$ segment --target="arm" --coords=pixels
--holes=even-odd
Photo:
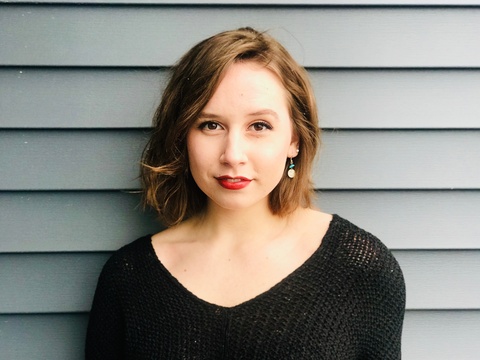
[[[405,308],[405,301],[406,297],[405,284],[402,272],[398,263],[391,253],[382,245],[377,249],[379,252],[372,263],[372,268],[366,274],[365,284],[367,288],[366,308],[365,341],[364,347],[367,359],[396,360],[401,359],[401,339]]]
[[[121,359],[123,346],[123,318],[121,309],[120,298],[116,288],[117,284],[115,283],[116,273],[113,261],[110,259],[105,265],[99,278],[89,318],[86,340],[85,353],[85,359],[89,360],[102,359]]]

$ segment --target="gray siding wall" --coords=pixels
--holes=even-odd
[[[404,330],[403,353],[405,359],[477,359],[480,352],[480,100],[480,4],[475,1],[409,1],[411,6],[381,6],[375,1],[330,1],[327,7],[319,1],[266,1],[229,1],[178,1],[176,7],[167,1],[131,1],[110,2],[82,1],[82,5],[64,1],[34,4],[17,1],[0,4],[0,341],[1,359],[82,359],[86,322],[98,274],[110,252],[143,234],[160,230],[150,215],[138,211],[137,174],[139,156],[169,66],[194,43],[221,30],[248,25],[271,30],[310,71],[318,99],[325,141],[314,173],[320,208],[338,213],[379,236],[392,249],[403,268],[407,284],[407,310]]]

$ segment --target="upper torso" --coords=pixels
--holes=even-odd
[[[331,215],[308,209],[303,209],[292,215],[288,220],[282,219],[271,229],[267,229],[256,239],[241,231],[237,231],[240,235],[230,242],[221,237],[215,241],[215,235],[207,231],[202,231],[203,221],[199,227],[189,223],[184,226],[175,227],[152,236],[152,245],[159,260],[168,271],[186,288],[200,298],[212,303],[227,307],[232,307],[268,290],[304,263],[319,247],[332,219]],[[262,224],[253,224],[259,228]]]
[[[225,307],[199,298],[182,285],[159,260],[152,245],[152,237],[144,237],[120,250],[107,262],[100,279],[92,311],[87,340],[87,359],[123,357],[129,359],[338,359],[346,360],[363,359],[400,359],[400,340],[405,298],[403,278],[398,264],[385,247],[374,237],[335,215],[320,247],[300,266],[271,288],[233,307]]]

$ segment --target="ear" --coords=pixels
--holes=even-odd
[[[295,133],[292,134],[292,139],[290,144],[287,156],[290,158],[293,158],[297,156],[299,151],[299,139],[297,134]]]

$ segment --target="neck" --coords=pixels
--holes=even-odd
[[[204,214],[195,221],[195,225],[198,229],[198,233],[205,234],[208,241],[216,242],[217,241],[228,246],[247,246],[250,244],[257,244],[274,239],[285,230],[289,222],[289,217],[281,217],[272,213],[268,206],[259,206],[253,209],[231,210],[221,209],[214,205],[210,204]]]

